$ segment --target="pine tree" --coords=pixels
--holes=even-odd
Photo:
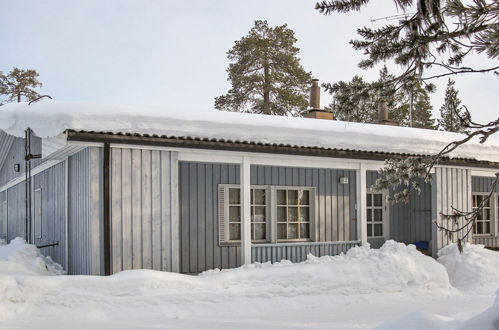
[[[470,120],[469,115],[461,104],[461,101],[458,97],[458,91],[454,88],[455,81],[449,78],[446,90],[444,102],[440,109],[440,113],[441,119],[438,120],[439,125],[441,130],[449,131],[454,132],[462,132],[460,133],[466,132],[465,123]]]
[[[25,70],[17,68],[13,68],[6,76],[0,71],[0,95],[6,95],[7,97],[6,101],[11,102],[15,100],[21,103],[23,96],[27,101],[31,101],[41,96],[33,89],[43,85],[37,79],[39,75],[35,70],[29,69]]]
[[[331,90],[334,95],[334,103],[325,108],[332,111],[337,119],[341,120],[368,123],[376,123],[378,116],[377,102],[382,96],[390,110],[389,120],[397,122],[400,126],[410,126],[419,128],[436,129],[435,124],[435,120],[431,118],[431,112],[432,108],[427,90],[423,88],[421,82],[413,82],[409,85],[404,85],[398,90],[392,87],[384,85],[384,82],[388,81],[394,78],[393,74],[389,73],[385,65],[380,72],[380,76],[377,82],[371,83],[365,82],[362,77],[356,76],[349,82],[340,82],[333,84]],[[412,124],[410,118],[410,111],[411,95],[413,104],[412,119]]]
[[[433,108],[430,102],[430,98],[426,89],[422,86],[421,82],[417,81],[408,86],[405,86],[399,93],[399,106],[394,111],[394,113],[398,113],[398,121],[401,126],[430,129],[436,129],[435,121],[432,117],[432,113],[431,112]],[[411,101],[412,103],[412,114],[411,111]]]
[[[232,49],[227,52],[228,58],[231,62],[227,70],[228,79],[231,83],[231,89],[224,95],[215,98],[215,108],[220,110],[281,115],[300,115],[301,110],[306,109],[308,104],[308,92],[312,76],[310,72],[306,72],[300,64],[297,56],[299,51],[295,44],[297,40],[292,30],[285,25],[270,28],[266,21],[256,20],[254,26],[246,36],[236,42]]]

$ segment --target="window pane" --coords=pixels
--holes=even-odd
[[[490,199],[489,199],[484,203],[484,207],[490,207]],[[485,199],[485,196],[482,198]]]
[[[299,192],[299,201],[300,205],[309,205],[309,191],[305,190]]]
[[[367,212],[367,220],[368,222],[372,222],[372,209],[368,209]]]
[[[288,222],[297,222],[298,220],[298,208],[296,207],[288,207]]]
[[[288,190],[288,205],[298,205],[298,191],[296,190]]]
[[[367,203],[368,208],[370,206],[372,206],[372,194],[368,194],[366,195],[367,197],[366,196]]]
[[[277,204],[280,205],[286,205],[286,191],[284,190],[277,190]]]
[[[286,224],[278,224],[277,227],[277,239],[285,239],[287,238],[286,229]]]
[[[383,235],[382,228],[382,224],[374,224],[374,236],[381,236]]]
[[[483,232],[483,225],[482,225],[483,223],[479,221],[480,222],[476,222],[477,229],[476,233],[478,234],[482,234]]]
[[[263,206],[256,206],[254,207],[255,211],[255,214],[253,220],[256,222],[264,222],[266,218],[265,215],[265,209],[267,209]]]
[[[309,238],[309,224],[300,224],[300,238]]]
[[[483,214],[484,220],[490,220],[491,218],[491,212],[490,208],[484,208],[483,210]]]
[[[382,194],[374,194],[373,197],[374,201],[373,202],[374,206],[382,206]]]
[[[286,222],[287,217],[286,216],[286,207],[277,207],[277,222]]]
[[[255,228],[254,239],[257,240],[265,240],[266,238],[266,225],[264,224],[254,224]]]
[[[484,225],[484,233],[489,234],[490,234],[491,230],[490,232],[491,229],[490,228],[490,222],[485,222]]]
[[[230,206],[229,209],[229,222],[240,222],[241,215],[240,206]]]
[[[478,207],[479,202],[478,201],[478,197],[480,196],[474,195],[472,199],[473,203],[473,207]]]
[[[477,220],[483,220],[483,209],[480,211],[478,211],[477,218]]]
[[[310,220],[310,211],[309,207],[301,207],[300,210],[300,217],[299,221],[302,222],[309,222]]]
[[[239,189],[235,188],[229,188],[229,204],[240,204],[240,196]]]
[[[254,204],[259,205],[265,205],[266,203],[266,193],[265,189],[256,189],[254,190],[255,200]]]
[[[298,224],[290,224],[292,223],[288,224],[288,239],[294,239],[298,238]]]
[[[240,228],[240,224],[235,224],[231,223],[229,227],[230,239],[231,240],[240,240],[240,233],[241,235]]]
[[[372,210],[374,211],[374,221],[380,221],[384,220],[382,218],[382,210],[380,209],[376,209]]]
[[[373,236],[372,233],[372,224],[367,224],[367,236]]]

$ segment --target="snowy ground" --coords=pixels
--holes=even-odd
[[[483,329],[499,329],[499,300],[493,306],[499,281],[499,253],[486,250],[479,246],[466,246],[464,254],[458,254],[454,245],[443,250],[438,262],[417,252],[414,247],[388,241],[379,251],[365,247],[351,249],[346,255],[319,258],[311,257],[304,263],[294,264],[285,261],[274,265],[260,264],[224,271],[210,271],[198,276],[192,276],[144,270],[127,271],[108,277],[74,276],[61,275],[61,269],[38,253],[35,247],[26,245],[19,239],[0,247],[0,329],[74,329],[201,328],[224,329],[247,328],[284,329],[299,328],[334,329]]]

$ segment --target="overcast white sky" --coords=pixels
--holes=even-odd
[[[364,75],[368,79],[377,78],[377,70],[368,72],[358,69],[357,64],[362,57],[360,53],[353,51],[348,41],[356,36],[356,28],[366,25],[381,26],[384,22],[371,23],[371,19],[396,14],[392,0],[377,1],[361,13],[341,14],[326,17],[314,10],[315,1],[299,0],[246,0],[178,1],[156,0],[91,0],[79,1],[57,0],[1,0],[0,21],[0,70],[5,72],[14,67],[37,69],[44,85],[40,92],[51,95],[55,100],[108,103],[159,105],[172,109],[213,109],[213,98],[226,92],[229,87],[226,72],[227,64],[226,51],[253,26],[254,20],[265,19],[272,25],[287,24],[296,32],[302,65],[322,82],[334,82],[338,80],[350,80],[354,74]],[[498,117],[497,96],[499,91],[498,78],[491,75],[474,74],[455,78],[463,103],[468,106],[477,120],[485,121]],[[443,101],[443,94],[447,78],[437,81],[438,92],[431,96],[435,115]],[[323,105],[328,104],[331,98],[322,93]],[[481,59],[475,59],[475,64],[485,64]]]

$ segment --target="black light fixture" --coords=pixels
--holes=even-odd
[[[14,171],[16,172],[20,172],[20,164],[18,163],[16,164],[14,164]]]

